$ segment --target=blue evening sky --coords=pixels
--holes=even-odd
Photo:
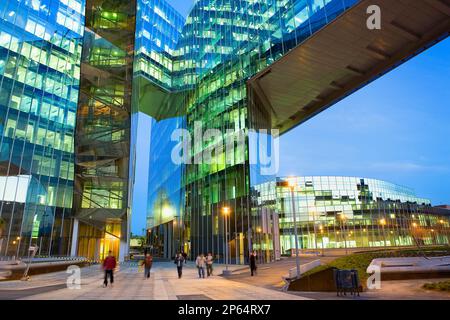
[[[419,196],[430,199],[433,205],[450,204],[450,39],[447,39],[320,114],[281,137],[280,146],[280,175],[329,175],[358,176],[385,180],[413,188]],[[146,195],[147,181],[143,178],[136,181],[139,190],[143,190],[134,198],[133,209],[135,214],[132,220],[132,233],[140,233],[145,226]],[[144,152],[137,162],[137,171],[142,178],[148,176],[148,155]],[[184,0],[170,0],[171,4],[185,16],[192,5],[192,1]],[[140,140],[144,149],[149,136],[147,116],[143,116],[140,120],[144,125],[140,127]]]
[[[176,10],[180,12],[183,16],[187,17],[188,14],[193,5],[194,1],[192,0],[167,0],[167,2],[173,6]]]
[[[414,188],[419,196],[430,199],[433,205],[450,204],[450,38],[440,43],[340,102],[280,138],[280,175],[333,175],[356,176],[381,179]]]

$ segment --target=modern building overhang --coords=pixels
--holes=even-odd
[[[281,134],[306,121],[337,102],[447,37],[450,31],[450,0],[363,0],[357,4],[293,49],[280,59],[250,79],[248,83],[249,91],[256,97],[261,109],[270,115],[272,128],[279,129]],[[366,11],[370,5],[378,5],[381,9],[381,29],[371,30],[367,27],[367,21],[370,16]]]
[[[170,91],[153,82],[147,78],[141,75],[139,75],[134,77],[134,83],[133,90],[135,90],[133,97],[133,105],[135,109],[134,111],[139,111],[152,117],[157,121],[168,119],[185,115],[186,111],[183,104],[187,91]]]

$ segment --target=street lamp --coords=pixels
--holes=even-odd
[[[315,245],[316,255],[318,255],[318,251],[317,238],[318,234],[317,233],[316,216],[316,214],[317,213],[313,212],[313,219],[314,239]]]
[[[257,240],[259,243],[259,249],[258,260],[261,261],[262,253],[262,237],[261,235],[262,231],[261,227],[257,227],[256,231],[257,233]]]
[[[385,218],[381,218],[379,222],[382,227],[383,232],[384,246],[387,247],[386,240],[385,230],[386,220]]]
[[[293,212],[294,230],[295,239],[296,259],[296,274],[298,279],[299,279],[301,274],[300,271],[299,249],[298,238],[297,224],[296,217],[295,203],[294,196],[294,189],[296,185],[296,183],[294,179],[293,178],[289,178],[287,182],[291,192],[292,208]]]
[[[435,231],[436,230],[432,229],[429,231],[431,232],[431,236],[433,243],[433,244],[437,244],[438,240],[436,237],[435,232]]]
[[[225,251],[225,257],[226,269],[224,272],[224,274],[228,274],[228,221],[228,217],[230,213],[230,208],[228,207],[223,207],[222,210],[223,216],[224,214],[225,228],[225,240],[226,244]]]
[[[445,235],[447,233],[444,227],[444,225],[445,221],[442,219],[439,220],[440,227],[439,225],[440,229],[440,233],[443,235]]]
[[[324,256],[324,244],[323,240],[324,234],[323,236],[324,232],[323,227],[321,224],[319,227],[321,235],[322,251],[322,256]]]
[[[348,255],[347,241],[346,236],[346,231],[344,223],[345,223],[346,219],[346,217],[344,213],[339,213],[338,215],[340,216],[341,224],[340,222],[341,228],[341,230],[343,234],[345,250],[346,255]]]

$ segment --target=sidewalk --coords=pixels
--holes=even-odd
[[[217,275],[203,279],[198,279],[197,270],[192,263],[183,269],[183,279],[178,279],[176,268],[172,262],[159,262],[154,264],[150,279],[144,281],[143,272],[138,272],[137,266],[127,265],[121,266],[119,271],[115,274],[114,288],[102,288],[103,276],[99,265],[81,269],[81,290],[65,288],[53,290],[46,292],[24,296],[22,299],[55,300],[108,300],[112,299],[123,300],[181,300],[204,299],[223,300],[227,299],[238,300],[305,300],[300,296],[292,295],[277,291],[259,287],[249,284],[233,282]],[[20,290],[42,286],[60,285],[65,283],[69,274],[59,272],[57,273],[33,277],[30,282],[13,281],[9,283],[0,283],[0,291],[7,289]],[[223,266],[215,265],[215,274],[221,273]],[[242,268],[242,266],[234,266],[228,268]]]
[[[413,280],[387,281],[383,281],[380,290],[372,290],[361,293],[359,297],[354,297],[348,294],[347,296],[342,297],[337,297],[335,292],[293,292],[292,294],[319,300],[450,300],[450,292],[442,292],[422,289],[422,285],[426,283],[444,281],[448,279],[415,279]]]

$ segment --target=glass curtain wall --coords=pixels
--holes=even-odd
[[[248,79],[271,64],[358,1],[335,0],[323,1],[290,0],[281,1],[201,0],[196,3],[189,16],[178,46],[179,64],[180,70],[174,74],[174,87],[191,87],[184,97],[186,112],[186,125],[192,136],[210,129],[219,130],[202,141],[194,142],[191,153],[191,162],[186,165],[183,184],[186,194],[185,222],[187,220],[192,250],[191,257],[211,251],[223,262],[225,250],[228,245],[231,263],[245,263],[249,251],[263,246],[270,249],[272,228],[263,226],[268,217],[272,224],[276,223],[270,211],[263,215],[261,211],[252,209],[251,198],[252,186],[261,180],[258,167],[249,166],[249,143],[247,139],[249,129],[267,127],[270,122],[252,115],[256,108],[262,109],[256,101],[248,101],[252,96],[246,85]],[[245,148],[240,148],[238,144],[227,150],[223,147],[225,141],[238,140],[244,135]],[[206,153],[211,155],[211,163],[199,162]],[[274,256],[268,249],[262,260],[270,260]],[[226,216],[222,213],[224,207],[230,208],[230,214]],[[225,225],[230,227],[225,235]]]
[[[134,70],[134,112],[144,112],[152,117],[150,147],[150,164],[148,188],[147,216],[148,244],[155,256],[172,257],[184,244],[182,240],[183,226],[184,194],[181,185],[181,181],[183,166],[172,162],[171,153],[177,143],[171,140],[172,131],[185,127],[183,112],[178,111],[179,95],[173,86],[173,78],[176,49],[185,20],[166,0],[151,0],[149,1],[138,1],[136,44],[136,54]]]
[[[450,237],[450,211],[431,207],[430,201],[416,196],[413,190],[387,182],[379,180],[349,177],[297,177],[289,180],[295,182],[294,197],[295,210],[299,239],[299,248],[308,251],[327,249],[340,249],[380,247],[391,247],[433,245],[448,245]],[[291,254],[295,246],[292,199],[291,190],[286,186],[286,178],[278,178],[276,182],[267,183],[258,186],[258,205],[264,207],[270,207],[279,214],[281,250],[283,254]]]
[[[83,223],[97,228],[105,234],[103,239],[92,239],[103,244],[95,256],[92,250],[85,251],[79,242],[78,254],[91,258],[100,259],[110,250],[119,257],[119,245],[124,245],[121,254],[125,253],[128,240],[129,227],[128,188],[130,151],[131,105],[136,15],[136,2],[119,0],[86,0],[86,23],[81,70],[81,86],[77,116],[75,198],[74,205],[77,219]],[[90,228],[80,228],[79,238],[90,238],[82,232]]]
[[[27,256],[29,246],[38,246],[37,255],[68,255],[70,247],[73,184],[74,176],[74,136],[80,73],[80,64],[84,26],[84,0],[49,0],[27,1],[10,0],[0,2],[0,218],[3,222],[0,227],[0,256]]]

